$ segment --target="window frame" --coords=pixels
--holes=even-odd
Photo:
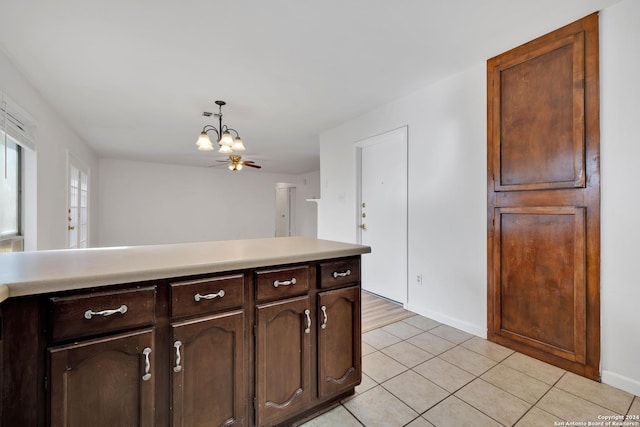
[[[24,248],[23,211],[24,207],[23,192],[23,181],[24,157],[23,153],[24,147],[8,133],[2,137],[2,142],[0,148],[6,153],[4,146],[5,142],[4,138],[7,137],[7,143],[10,142],[16,147],[16,155],[17,159],[16,164],[17,169],[16,190],[17,197],[16,216],[16,224],[17,232],[13,234],[9,234],[4,236],[0,235],[0,252],[21,252]],[[4,170],[6,164],[2,164],[0,168]]]

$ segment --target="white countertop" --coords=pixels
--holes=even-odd
[[[42,251],[0,254],[0,302],[13,297],[116,284],[260,267],[357,255],[371,252],[370,247],[305,237],[273,238],[189,243],[161,245]]]

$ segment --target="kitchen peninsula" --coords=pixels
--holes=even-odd
[[[287,425],[351,394],[361,379],[360,302],[360,256],[371,251],[369,247],[302,237],[293,237],[147,246],[0,254],[0,425],[41,426],[129,425],[134,426],[258,426]]]

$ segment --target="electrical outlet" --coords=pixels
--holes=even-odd
[[[417,274],[416,279],[417,283],[420,285],[422,285],[423,281],[422,280],[422,274]]]

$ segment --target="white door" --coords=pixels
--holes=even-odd
[[[294,205],[295,201],[295,185],[284,183],[276,183],[276,224],[275,237],[285,237],[295,235],[294,229],[295,213]]]
[[[88,245],[88,171],[73,155],[68,155],[68,236],[68,248],[86,248]]]
[[[360,204],[359,209],[360,243],[372,247],[372,252],[362,256],[362,286],[365,290],[406,305],[407,301],[407,128],[404,127],[357,143],[360,154]]]

